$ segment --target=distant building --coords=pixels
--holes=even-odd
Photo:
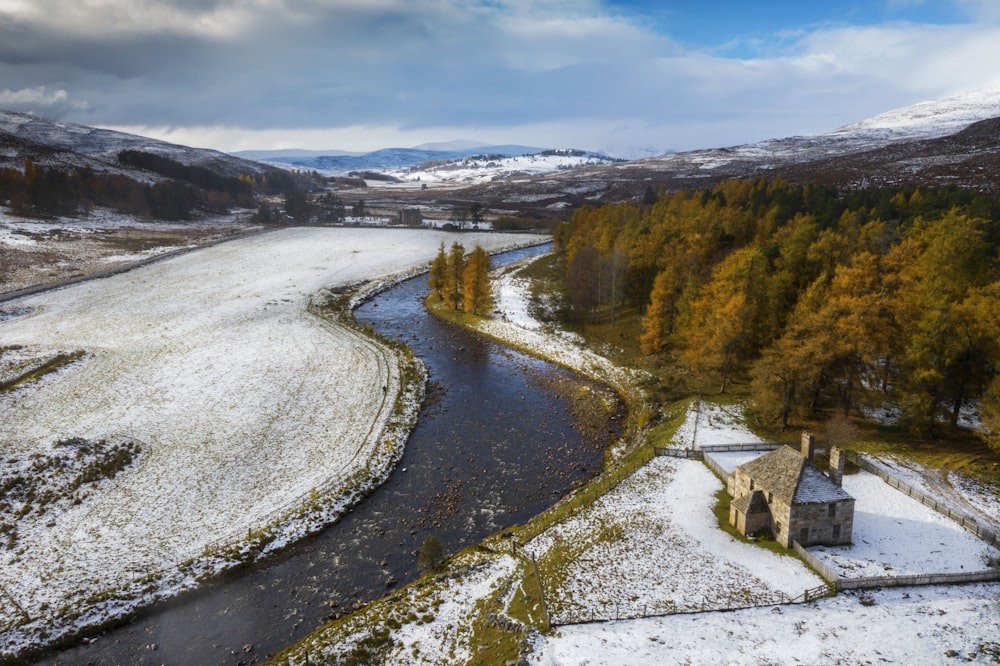
[[[405,226],[421,226],[423,223],[423,219],[421,211],[419,208],[404,208],[399,211],[399,224]]]
[[[728,479],[727,488],[733,500],[730,506],[730,522],[741,534],[750,535],[769,529],[777,541],[787,548],[796,540],[803,546],[816,545],[838,545],[851,544],[855,499],[841,488],[845,460],[843,452],[836,448],[830,450],[830,472],[828,476],[819,470],[812,461],[815,441],[812,435],[803,433],[801,452],[789,447],[783,446],[739,467]]]

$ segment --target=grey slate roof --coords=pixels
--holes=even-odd
[[[770,511],[762,491],[756,490],[733,501],[732,504],[737,510],[745,515],[749,515],[759,513],[769,513]]]
[[[787,446],[783,446],[739,467],[745,473],[754,481],[755,488],[770,492],[776,497],[789,504],[828,503],[853,499],[851,495],[835,484],[797,451]]]

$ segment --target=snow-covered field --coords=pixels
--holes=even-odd
[[[957,523],[886,484],[878,476],[865,472],[844,476],[843,487],[856,499],[853,545],[838,547],[811,547],[809,551],[843,578],[898,576],[918,574],[974,572],[990,570],[989,560],[1000,561],[1000,552],[963,529]]]
[[[876,660],[901,663],[940,663],[953,655],[972,662],[993,663],[1000,657],[1000,584],[918,588],[841,595],[805,604],[774,606],[770,599],[781,594],[793,597],[823,582],[794,558],[781,557],[731,539],[718,528],[710,508],[721,482],[698,461],[657,458],[588,508],[527,544],[544,572],[547,555],[562,570],[557,581],[548,581],[553,622],[620,617],[703,608],[731,608],[763,602],[764,607],[730,612],[708,612],[560,627],[553,635],[536,637],[532,664],[725,664],[858,663]],[[815,549],[817,557],[842,561],[844,577],[981,570],[999,553],[951,522],[868,473],[845,476],[845,487],[858,499],[853,548]],[[497,283],[497,319],[492,334],[519,342],[536,335],[548,339],[536,348],[553,349],[584,367],[602,367],[585,356],[573,356],[571,340],[547,334],[530,313],[524,287],[513,273]],[[671,442],[681,448],[761,442],[744,424],[742,406],[694,402]],[[729,470],[756,457],[760,452],[712,453]],[[968,483],[985,509],[997,508],[995,494]]]
[[[536,554],[547,588],[550,615],[554,624],[587,620],[736,608],[777,603],[800,596],[807,590],[824,584],[798,559],[737,541],[719,529],[712,507],[721,483],[702,462],[657,457],[587,509],[525,545]]]
[[[793,597],[817,578],[795,559],[780,557],[731,539],[717,528],[708,504],[721,484],[700,462],[658,458],[578,516],[538,539],[540,548],[564,540],[583,547],[578,558],[568,564],[565,587],[554,593],[556,613],[568,604],[578,617],[634,616],[638,610],[658,613],[674,604],[681,612],[696,607],[751,605],[760,598],[763,607],[725,613],[707,612],[560,627],[553,635],[536,637],[533,664],[716,664],[941,663],[953,656],[975,663],[995,663],[1000,656],[1000,584],[920,588],[847,594],[806,604],[776,606],[766,601],[766,591],[780,590]],[[867,473],[845,476],[844,487],[857,498],[853,547],[809,549],[845,577],[983,570],[999,553],[943,517]],[[746,430],[726,408],[702,404],[701,415],[715,415],[698,422],[696,447],[744,440]],[[592,548],[595,536],[615,529],[621,527],[620,539]],[[678,431],[693,434],[696,409]],[[747,458],[755,454],[717,454]]]
[[[744,406],[739,404],[731,405],[723,405],[696,400],[692,402],[684,422],[676,431],[670,443],[679,448],[699,448],[707,446],[759,443],[763,441],[743,423]]]
[[[1000,656],[1000,585],[891,589],[861,594],[848,593],[803,605],[763,607],[724,613],[703,613],[560,628],[556,636],[538,636],[532,662],[544,666],[585,665],[718,664],[754,666],[796,664],[899,664],[996,663]]]
[[[271,548],[298,534],[295,517],[316,496],[335,508],[393,463],[401,441],[383,432],[401,385],[396,355],[352,330],[320,319],[305,311],[310,297],[324,287],[382,278],[426,266],[449,235],[431,231],[299,228],[241,239],[156,263],[124,274],[26,298],[4,306],[19,315],[0,321],[0,345],[86,352],[84,357],[36,382],[0,396],[0,452],[13,458],[54,452],[56,441],[77,438],[93,441],[122,438],[139,443],[137,461],[112,479],[101,480],[78,504],[61,505],[19,526],[16,546],[0,550],[0,646],[5,653],[82,624],[96,622],[196,582],[196,577],[234,557],[268,525],[287,528],[271,535]],[[538,240],[534,237],[473,233],[462,240],[492,250]]]
[[[0,267],[0,292],[8,292],[45,285],[53,286],[61,281],[116,269],[171,252],[193,248],[217,241],[259,231],[259,228],[240,221],[240,213],[207,217],[181,222],[164,222],[144,220],[106,209],[96,208],[83,218],[58,218],[50,220],[35,220],[12,216],[0,206],[0,253],[4,254]]]

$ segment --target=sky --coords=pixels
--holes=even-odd
[[[0,0],[0,108],[66,121],[132,132],[179,143],[228,151],[290,148],[359,151],[459,140],[601,151],[621,157],[742,144],[770,138],[819,133],[917,102],[1000,85],[1000,0],[721,0]]]

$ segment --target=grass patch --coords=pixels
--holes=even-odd
[[[443,300],[439,299],[432,293],[425,298],[425,307],[434,315],[463,327],[475,329],[477,322],[483,320],[482,316],[470,314],[460,309],[454,309],[447,307]]]
[[[0,393],[9,392],[38,380],[45,376],[73,363],[85,355],[84,351],[80,350],[72,352],[60,353],[53,357],[17,376],[8,381],[0,382]]]
[[[525,637],[522,627],[512,620],[503,617],[504,607],[501,590],[493,595],[478,602],[473,615],[472,624],[473,631],[470,645],[471,657],[466,666],[488,666],[505,663],[509,660],[518,658]]]

